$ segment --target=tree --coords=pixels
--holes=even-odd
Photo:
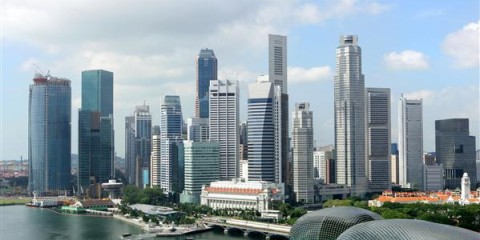
[[[406,219],[411,218],[410,216],[400,211],[392,209],[388,209],[384,211],[383,212],[381,215],[384,219]]]

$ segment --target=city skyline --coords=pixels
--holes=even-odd
[[[3,45],[1,98],[2,148],[0,160],[17,159],[27,156],[27,130],[16,126],[26,126],[28,105],[25,93],[36,67],[45,72],[51,70],[53,75],[64,76],[72,80],[72,153],[78,153],[78,121],[78,110],[81,101],[80,72],[85,69],[105,69],[115,73],[114,99],[115,147],[118,156],[124,156],[124,119],[134,106],[146,101],[151,105],[153,124],[160,123],[160,97],[167,95],[181,95],[185,118],[194,115],[194,58],[200,49],[207,47],[216,51],[220,79],[240,80],[240,122],[246,119],[246,86],[255,80],[256,76],[267,73],[267,34],[281,34],[289,37],[288,62],[290,109],[295,102],[308,101],[316,117],[314,124],[316,145],[327,145],[333,143],[333,76],[336,44],[339,34],[353,33],[359,36],[363,52],[363,68],[366,86],[387,87],[392,89],[392,126],[396,126],[396,104],[401,92],[410,98],[422,97],[424,105],[424,152],[435,151],[434,120],[450,118],[470,118],[470,135],[479,137],[478,68],[478,34],[480,27],[478,20],[478,3],[438,1],[434,7],[426,3],[414,3],[404,4],[398,1],[340,1],[333,5],[326,2],[284,2],[276,4],[268,1],[261,3],[232,3],[215,6],[217,11],[205,20],[214,30],[198,30],[181,21],[175,30],[165,27],[150,33],[140,28],[117,39],[120,29],[97,33],[117,21],[128,8],[122,3],[116,4],[117,10],[108,15],[96,17],[95,21],[104,21],[106,25],[76,28],[71,26],[88,25],[89,20],[75,14],[65,14],[75,9],[54,7],[47,9],[45,5],[9,3],[4,4],[5,11]],[[169,11],[177,5],[162,6],[149,3],[153,6],[133,7],[130,14],[145,13],[145,18],[138,18],[125,26],[131,28],[153,18],[156,25],[179,18],[165,13],[165,21],[146,11],[148,7]],[[15,21],[25,10],[44,16],[40,22]],[[58,23],[57,31],[46,34],[38,24]],[[197,34],[193,41],[173,37],[183,33]],[[166,41],[152,43],[148,37],[165,34]],[[198,13],[185,9],[185,18],[198,18]],[[377,33],[390,30],[388,38],[379,38]],[[392,128],[392,143],[397,139],[396,129]],[[252,10],[252,15],[232,14]],[[88,4],[77,8],[88,11]],[[215,17],[220,17],[225,20],[220,24]],[[197,40],[208,34],[212,36],[199,41]],[[169,50],[162,46],[175,46]],[[353,19],[349,15],[363,17]],[[467,50],[456,49],[465,46]],[[113,3],[105,2],[104,7]],[[128,94],[133,91],[141,94]]]

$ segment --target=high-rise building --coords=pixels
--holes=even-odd
[[[114,176],[114,141],[113,118],[113,73],[105,70],[88,70],[82,72],[82,105],[79,111],[79,148],[78,189],[81,194],[86,192],[86,188],[93,184],[99,184],[107,181]]]
[[[313,172],[313,113],[309,109],[309,103],[297,103],[295,110],[293,113],[292,144],[293,154],[293,189],[297,202],[310,203],[314,203]]]
[[[152,136],[152,150],[150,158],[151,158],[150,167],[151,171],[150,172],[150,183],[151,187],[160,187],[161,185],[160,173],[161,171],[161,139],[160,126],[157,125],[153,127]]]
[[[390,99],[390,88],[366,88],[366,138],[367,154],[366,171],[369,182],[369,190],[372,192],[382,192],[391,188],[391,134]]]
[[[28,130],[29,134],[28,151],[29,170],[28,189],[29,193],[35,192],[42,194],[47,192],[62,191],[71,189],[70,183],[71,155],[71,93],[70,80],[41,75],[37,74],[34,78],[29,90],[29,123]]]
[[[195,61],[196,67],[196,84],[195,107],[195,117],[200,118],[209,118],[209,92],[210,80],[217,80],[217,58],[216,58],[213,50],[206,48],[201,50]]]
[[[398,110],[398,139],[399,161],[399,184],[405,188],[423,189],[423,172],[422,168],[423,150],[423,127],[422,100],[408,99],[402,96],[399,101]]]
[[[423,168],[423,175],[424,189],[421,190],[425,192],[432,191],[440,191],[444,189],[443,172],[443,165],[441,164],[435,164],[431,165],[424,165]]]
[[[242,122],[239,127],[240,130],[239,131],[240,136],[239,141],[239,159],[242,160],[248,160],[248,126],[247,122]],[[248,165],[247,167],[247,172],[248,170]]]
[[[398,144],[396,143],[392,143],[391,146],[391,153],[390,157],[391,163],[391,183],[398,185],[399,183],[399,157]]]
[[[336,74],[334,78],[334,107],[335,129],[335,141],[337,176],[336,184],[344,184],[350,187],[353,195],[361,195],[367,192],[367,182],[365,168],[365,160],[366,156],[365,151],[365,98],[364,75],[362,74],[361,49],[357,44],[358,40],[357,36],[351,35],[342,35],[340,38],[340,45],[337,49],[336,64]]]
[[[249,84],[248,113],[248,181],[266,181],[280,183],[282,178],[281,165],[280,156],[281,158],[281,140],[280,136],[281,130],[281,118],[280,114],[281,104],[281,88],[273,83],[267,78],[263,77],[259,77],[256,83]]]
[[[329,184],[335,183],[335,177],[336,167],[334,156],[334,149],[333,145],[327,145],[329,146],[319,147],[313,153],[314,160],[313,162],[314,174],[314,178],[318,178],[322,179],[324,183]]]
[[[128,184],[136,184],[136,169],[137,163],[136,165],[135,150],[135,120],[134,116],[126,116],[125,119],[125,174]]]
[[[239,176],[239,152],[238,148],[239,138],[239,130],[238,126],[239,122],[239,89],[237,81],[223,80],[210,80],[209,97],[209,131],[210,141],[214,141],[219,143],[220,169],[220,180],[230,180]]]
[[[456,119],[435,120],[435,136],[436,158],[438,164],[443,164],[445,188],[454,189],[458,187],[461,183],[461,179],[464,173],[468,173],[472,187],[475,188],[477,180],[476,177],[476,141],[475,137],[469,135],[469,119],[456,118]]]
[[[209,139],[209,119],[207,118],[188,118],[187,121],[187,140],[197,142],[204,141],[208,141]]]
[[[183,119],[180,98],[179,96],[165,96],[164,101],[161,105],[161,109],[160,142],[161,147],[160,148],[160,185],[164,192],[171,193],[180,193],[183,189],[181,185],[183,173],[183,164],[180,160],[184,157],[178,155],[178,147],[179,143],[183,143],[182,134]],[[153,185],[157,185],[159,183],[152,183]]]
[[[279,154],[278,171],[277,175],[281,178],[276,183],[283,183],[286,196],[284,197],[288,202],[292,187],[293,175],[290,151],[289,130],[289,103],[288,88],[287,71],[288,67],[287,62],[287,37],[285,36],[269,34],[269,80],[277,86],[279,86],[281,94],[280,97],[280,104],[277,104],[278,109],[274,110],[277,112],[276,117],[280,118],[275,130],[279,143],[275,144],[278,148],[275,153]]]
[[[270,81],[277,85],[281,87],[281,93],[288,94],[287,77],[287,37],[285,36],[269,34],[269,75]]]
[[[185,174],[185,186],[183,192],[180,196],[180,202],[185,203],[189,203],[200,204],[200,197],[203,184],[204,185],[219,180],[219,147],[218,142],[212,142],[206,141],[200,142],[188,141],[184,141],[183,146],[184,146]]]

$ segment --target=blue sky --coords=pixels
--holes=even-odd
[[[115,73],[115,112],[116,151],[119,156],[124,156],[124,117],[133,112],[135,105],[141,105],[144,100],[151,106],[154,124],[159,124],[160,100],[163,95],[180,94],[185,118],[193,115],[194,95],[194,58],[201,48],[213,48],[218,59],[219,77],[239,80],[241,88],[241,119],[246,120],[247,84],[255,81],[256,76],[267,73],[267,41],[269,33],[288,35],[289,90],[291,110],[295,102],[309,101],[314,114],[316,145],[333,144],[333,78],[335,67],[335,52],[340,34],[357,34],[362,51],[363,71],[367,87],[389,87],[392,93],[392,142],[397,139],[397,101],[401,93],[414,98],[424,98],[424,151],[434,151],[434,120],[439,119],[461,117],[469,118],[471,135],[480,136],[479,69],[479,44],[480,22],[478,1],[362,1],[358,0],[322,1],[255,1],[147,1],[79,1],[74,3],[62,1],[17,1],[2,2],[1,27],[1,129],[0,159],[17,159],[28,154],[28,88],[36,69],[72,80],[72,152],[77,153],[78,109],[80,105],[81,70],[102,68]]]

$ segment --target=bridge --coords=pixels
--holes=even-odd
[[[242,220],[227,218],[205,218],[201,221],[208,226],[218,226],[224,228],[224,233],[227,234],[230,229],[238,229],[244,232],[244,236],[247,237],[250,233],[254,232],[263,234],[267,240],[274,236],[281,237],[288,239],[290,235],[291,226],[282,225],[259,222],[253,221]]]

